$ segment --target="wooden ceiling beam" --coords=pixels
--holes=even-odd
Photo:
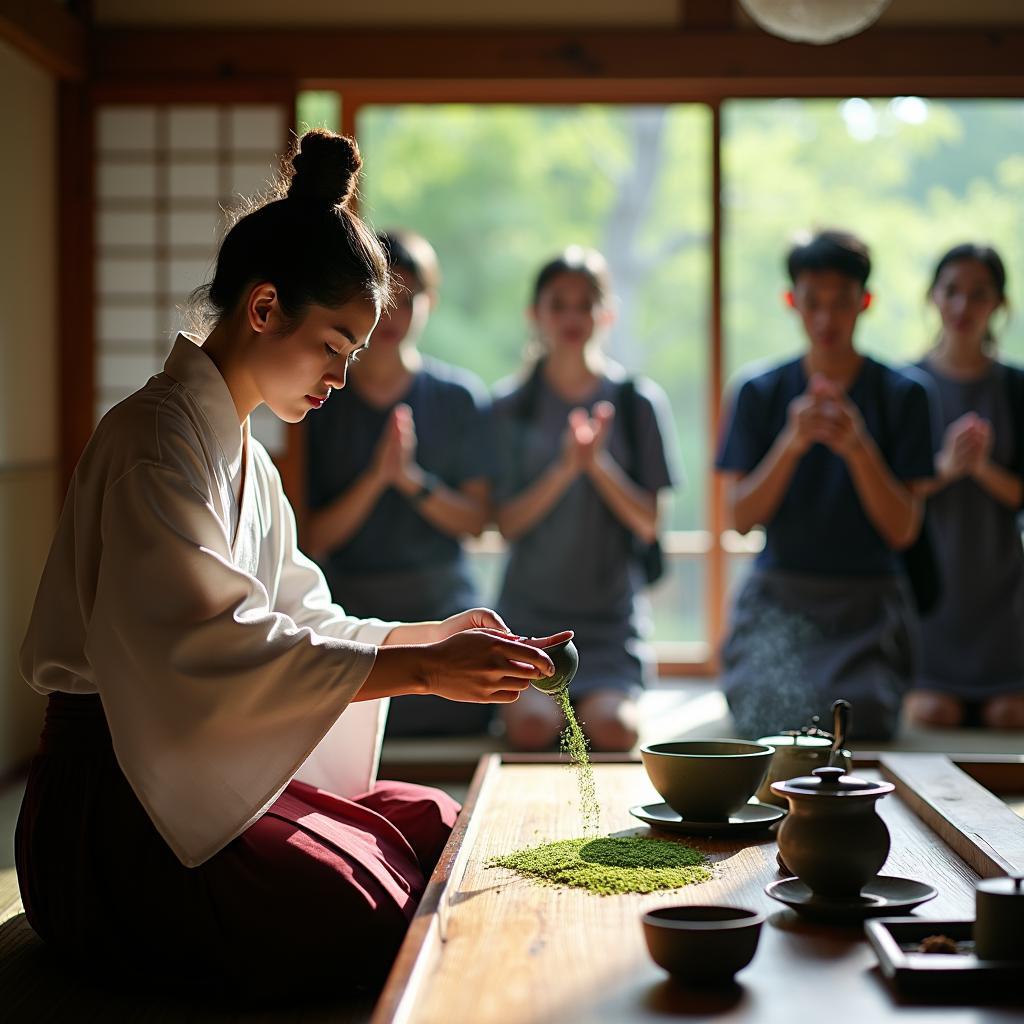
[[[0,37],[59,78],[68,79],[79,79],[85,76],[88,64],[88,29],[82,21],[54,0],[0,0]]]
[[[742,88],[745,82],[756,92],[758,82],[783,80],[812,89],[834,82],[909,84],[924,79],[947,81],[954,95],[959,80],[987,79],[1017,82],[1024,80],[1024,28],[943,30],[875,29],[828,46],[797,45],[762,33],[735,31],[528,31],[228,30],[105,29],[92,35],[93,79],[98,82],[121,79],[234,79],[272,75],[301,80],[421,79],[474,80],[622,80],[727,81]]]
[[[680,22],[688,30],[726,30],[734,28],[735,19],[734,0],[681,0]]]

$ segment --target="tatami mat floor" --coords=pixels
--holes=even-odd
[[[109,979],[87,979],[74,976],[53,959],[29,927],[23,913],[14,872],[14,830],[22,789],[16,784],[0,792],[0,1019],[11,1024],[63,1024],[67,1022],[138,1022],[142,1024],[229,1024],[321,1024],[352,1024],[369,1020],[373,1001],[344,999],[309,1005],[256,1009],[210,1003],[180,994],[128,988],[112,964]],[[731,730],[724,698],[711,682],[664,683],[643,695],[641,743],[678,738],[703,738],[728,735]],[[464,780],[478,757],[497,744],[490,737],[449,740],[389,742],[383,757],[394,775],[409,778],[425,771],[431,783],[444,785],[457,799],[465,794]],[[939,731],[909,730],[894,744],[871,744],[873,749],[893,748],[952,753],[1024,753],[1024,735],[973,730]],[[1024,800],[1015,800],[1015,809],[1024,815]],[[449,782],[438,779],[452,770]]]

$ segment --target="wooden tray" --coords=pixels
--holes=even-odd
[[[924,921],[914,918],[876,918],[865,923],[866,937],[876,952],[882,973],[902,995],[927,1002],[958,1002],[971,1004],[986,1001],[1006,1001],[1008,996],[1024,1003],[1024,963],[1009,963],[979,960],[973,951],[973,921]],[[929,954],[916,951],[920,942],[930,935],[943,935],[955,940],[963,950],[948,954]]]

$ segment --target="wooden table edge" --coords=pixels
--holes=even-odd
[[[883,777],[894,784],[898,797],[982,878],[1024,873],[1024,821],[1014,811],[950,757],[936,753],[894,753],[882,754],[880,766]]]
[[[420,987],[441,955],[444,921],[451,892],[455,891],[463,876],[479,819],[475,814],[483,793],[495,777],[502,758],[498,752],[481,756],[451,835],[429,880],[424,894],[374,1009],[370,1024],[396,1024],[408,1018],[412,1004]]]

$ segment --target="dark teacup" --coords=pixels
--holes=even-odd
[[[767,772],[774,748],[769,745],[734,739],[716,739],[657,743],[641,747],[641,756],[646,770],[655,788],[672,809],[685,819],[696,822],[713,822],[724,821],[741,809],[760,786]]]
[[[722,906],[670,906],[651,911],[643,916],[644,935],[652,959],[679,981],[690,986],[715,986],[728,985],[736,973],[750,963],[756,951],[764,918],[758,911]]]

